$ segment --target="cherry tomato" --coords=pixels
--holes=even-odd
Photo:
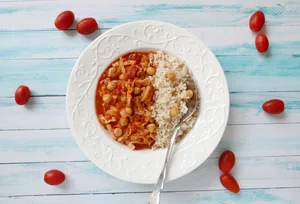
[[[44,179],[45,183],[49,184],[50,185],[58,185],[64,182],[65,178],[65,177],[64,173],[59,170],[54,169],[52,170],[47,171],[44,175]]]
[[[221,155],[219,159],[219,169],[222,171],[227,173],[231,171],[231,170],[234,166],[235,162],[235,156],[233,152],[229,150],[225,150],[227,151],[224,151]]]
[[[257,32],[261,30],[265,22],[265,16],[263,12],[261,11],[255,11],[257,12],[253,13],[249,21],[249,26],[252,31]]]
[[[240,190],[239,184],[237,182],[233,176],[228,173],[224,173],[224,174],[220,176],[220,180],[222,185],[228,190],[234,193],[238,193]]]
[[[26,86],[22,85],[18,87],[15,93],[15,100],[18,105],[22,105],[26,104],[29,100],[30,96],[30,89]]]
[[[98,29],[98,25],[96,20],[93,18],[86,18],[82,19],[77,25],[77,28],[76,28],[78,32],[79,33],[83,35],[88,35],[94,32]]]
[[[279,99],[273,99],[268,101],[267,101],[262,105],[262,109],[266,112],[270,114],[278,114],[283,112],[285,107],[283,101]]]
[[[255,43],[256,47],[257,50],[262,53],[267,51],[269,46],[269,42],[267,36],[264,34],[258,34],[255,39]]]
[[[132,66],[126,69],[126,73],[125,73],[127,77],[128,78],[132,80],[136,77],[138,71],[138,67],[134,65],[135,66]]]
[[[65,10],[67,11],[64,11],[57,16],[54,23],[57,29],[61,30],[65,30],[67,29],[73,24],[75,17],[73,12],[69,10]]]

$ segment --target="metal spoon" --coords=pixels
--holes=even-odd
[[[173,149],[177,136],[177,134],[181,127],[184,122],[191,118],[194,113],[195,113],[197,104],[198,96],[197,91],[196,84],[193,78],[191,76],[190,78],[187,85],[188,89],[193,90],[193,94],[194,92],[193,98],[189,101],[187,105],[188,111],[182,118],[180,122],[175,128],[172,135],[167,151],[167,152],[164,164],[162,171],[152,193],[149,197],[147,203],[148,204],[159,204],[160,202],[160,194],[163,188],[164,188],[164,184],[167,174],[167,169],[172,153]]]

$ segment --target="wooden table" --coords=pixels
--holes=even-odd
[[[225,71],[230,90],[231,106],[228,126],[220,144],[208,160],[199,168],[188,175],[167,184],[162,197],[162,203],[177,204],[194,203],[236,204],[251,203],[274,203],[278,204],[293,203],[300,204],[300,0],[208,0],[152,0],[147,2],[139,0],[120,1],[116,0],[65,1],[19,0],[0,0],[0,142],[0,204],[101,204],[114,204],[121,203],[135,204],[144,203],[153,186],[132,184],[114,178],[103,172],[94,165],[81,153],[70,132],[66,117],[65,106],[65,94],[69,75],[78,56],[95,37],[107,30],[123,23],[139,20],[158,20],[173,23],[186,29],[197,36],[212,49]],[[64,32],[57,30],[53,24],[56,15],[67,8],[73,10],[78,20],[89,16],[97,18],[100,28],[99,32],[87,37],[79,35],[74,28]],[[240,194],[236,195],[224,190],[219,181],[220,172],[217,165],[218,157],[226,148],[236,152],[237,162],[232,174],[237,178],[242,189]],[[259,55],[254,46],[255,34],[247,27],[251,14],[259,8],[266,14],[266,32],[270,41],[270,56]],[[286,109],[284,114],[273,116],[265,114],[261,109],[262,103],[272,98],[279,98],[285,101]],[[43,182],[43,173],[51,169],[59,169],[66,173],[67,179],[63,185],[55,187],[47,185]],[[31,101],[26,107],[16,105],[13,97],[16,87],[21,84],[28,85],[32,91]]]

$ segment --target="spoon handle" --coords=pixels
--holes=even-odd
[[[164,187],[164,183],[167,175],[167,168],[172,154],[174,145],[176,140],[178,131],[180,128],[180,126],[177,126],[173,132],[167,151],[163,168],[158,180],[156,184],[152,193],[148,199],[147,204],[159,204],[160,202],[160,195],[161,191]]]

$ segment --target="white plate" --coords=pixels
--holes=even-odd
[[[162,50],[174,54],[186,62],[197,81],[201,99],[200,108],[200,114],[193,128],[176,147],[167,179],[168,181],[176,179],[189,173],[203,163],[215,149],[223,134],[227,123],[229,112],[229,95],[227,83],[222,68],[213,53],[196,37],[183,29],[171,24],[155,21],[140,21],[122,25],[112,29],[101,35],[88,46],[81,55],[73,69],[69,81],[67,91],[67,114],[71,130],[80,148],[92,162],[104,171],[117,178],[136,183],[151,184],[155,183],[163,166],[166,149],[133,151],[129,148],[111,139],[107,132],[98,122],[95,110],[95,95],[98,79],[107,66],[120,56],[131,51]]]

